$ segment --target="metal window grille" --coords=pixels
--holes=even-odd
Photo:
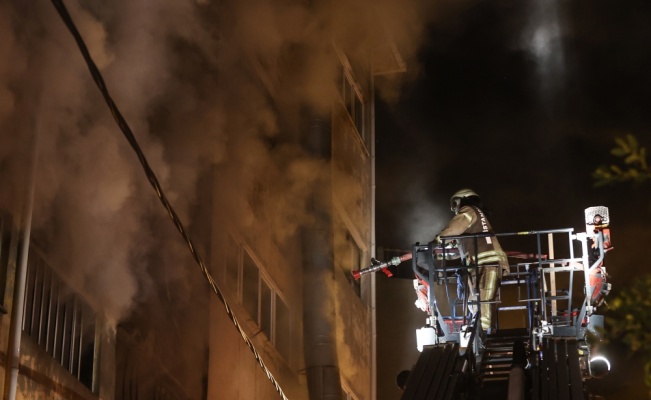
[[[45,261],[41,255],[31,247],[28,261],[23,322],[22,326],[24,334],[30,337],[60,364],[65,369],[88,388],[93,390],[93,379],[98,375],[94,373],[97,367],[95,357],[96,314],[78,293],[74,292]]]

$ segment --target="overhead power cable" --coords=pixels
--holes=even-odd
[[[283,400],[288,400],[281,387],[267,367],[255,347],[242,328],[225,298],[196,249],[182,222],[168,200],[154,172],[150,166],[132,131],[111,97],[101,74],[92,58],[82,37],[77,29],[62,0],[51,0],[66,26],[74,38],[90,72],[92,77],[104,98],[116,122],[137,156],[149,181],[174,224],[188,246],[193,258],[199,266],[210,286],[224,306],[228,316],[253,354],[256,360]]]

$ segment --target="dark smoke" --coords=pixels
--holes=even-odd
[[[243,0],[180,2],[121,1],[108,3],[65,2],[106,82],[112,96],[138,140],[174,208],[193,234],[206,235],[205,222],[211,201],[217,211],[224,210],[238,227],[274,237],[280,244],[291,238],[300,224],[311,219],[303,207],[312,186],[330,166],[308,157],[283,128],[294,125],[304,105],[327,111],[337,95],[333,85],[338,63],[333,43],[342,51],[363,52],[371,59],[374,50],[391,38],[409,68],[407,77],[414,77],[418,69],[414,60],[425,24],[436,9],[424,1],[324,1],[320,2]],[[134,154],[119,131],[90,76],[75,44],[49,1],[11,1],[0,5],[0,85],[0,152],[2,207],[9,209],[20,208],[20,197],[29,181],[29,159],[34,142],[38,142],[33,238],[48,251],[49,260],[70,279],[69,283],[84,293],[116,324],[130,316],[135,305],[176,299],[196,285],[200,274],[152,190]],[[386,98],[396,98],[401,79],[385,79],[381,89]],[[274,187],[260,187],[259,181],[274,181]],[[177,326],[166,335],[183,335]],[[206,240],[199,240],[201,250],[207,250]],[[277,110],[281,108],[284,121],[279,121]],[[166,318],[162,311],[151,320]],[[218,186],[210,187],[212,173]]]

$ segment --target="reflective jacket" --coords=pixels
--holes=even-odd
[[[461,239],[459,242],[461,253],[470,262],[475,261],[476,255],[478,265],[492,264],[499,265],[503,272],[508,272],[508,260],[506,255],[495,236],[485,236],[487,237],[467,238]],[[488,233],[494,233],[490,223],[481,209],[475,206],[466,206],[460,208],[459,212],[455,215],[446,228],[442,230],[439,236],[453,236],[465,234]],[[478,247],[475,250],[475,239]]]

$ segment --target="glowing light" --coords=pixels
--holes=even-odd
[[[590,365],[590,373],[593,377],[598,378],[603,378],[609,373],[610,369],[610,363],[605,357],[601,356],[596,356],[591,358],[589,363]]]

